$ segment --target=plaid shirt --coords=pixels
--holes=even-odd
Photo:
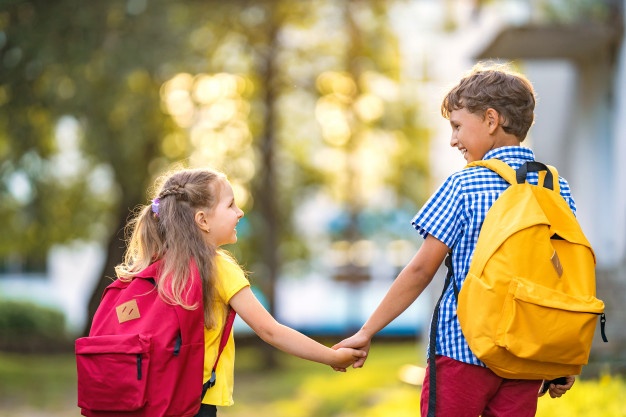
[[[412,224],[424,238],[430,234],[452,249],[452,261],[455,281],[460,289],[467,274],[480,230],[488,210],[509,184],[497,174],[485,167],[473,167],[452,174],[431,197],[413,219]],[[437,334],[436,353],[466,363],[485,366],[471,351],[461,330],[456,313],[456,302],[452,285],[449,285],[442,299]],[[513,146],[494,149],[488,152],[483,159],[496,158],[502,160],[515,169],[525,162],[534,160],[534,153],[528,148]],[[560,192],[574,213],[576,209],[568,184],[563,178],[559,178]],[[537,184],[538,176],[536,172],[528,173],[528,182]]]

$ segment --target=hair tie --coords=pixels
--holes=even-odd
[[[154,214],[158,216],[159,212],[159,208],[160,198],[156,198],[151,201],[151,210]]]

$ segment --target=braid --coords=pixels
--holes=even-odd
[[[184,184],[183,186],[177,184],[165,189],[164,189],[159,193],[158,198],[161,199],[170,195],[174,195],[177,200],[182,200],[187,201],[188,199]]]

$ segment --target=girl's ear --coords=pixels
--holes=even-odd
[[[208,214],[205,210],[200,209],[196,211],[194,218],[196,223],[200,229],[206,232],[210,232],[210,218]]]

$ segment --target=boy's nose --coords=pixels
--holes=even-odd
[[[452,134],[450,141],[450,146],[452,147],[456,147],[458,143],[458,142],[457,138],[453,135]]]

